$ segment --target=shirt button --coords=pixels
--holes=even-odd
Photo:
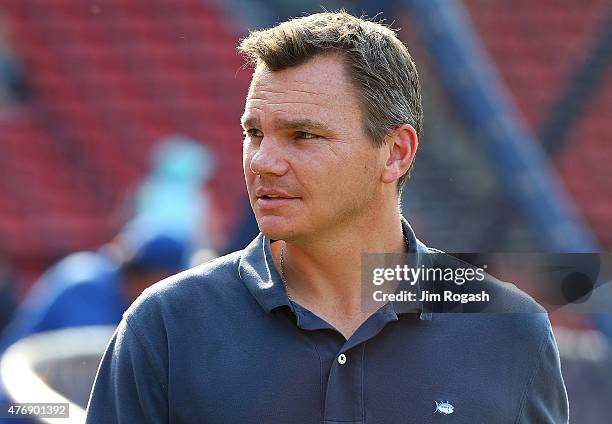
[[[337,360],[340,365],[344,365],[346,363],[347,359],[345,354],[340,354],[337,359]]]

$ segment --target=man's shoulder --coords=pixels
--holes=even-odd
[[[458,285],[454,282],[444,283],[444,287],[439,290],[449,290],[460,295],[468,296],[472,295],[476,296],[487,293],[488,297],[487,301],[478,301],[468,302],[464,304],[457,302],[445,306],[445,321],[457,330],[458,326],[468,332],[485,335],[498,346],[507,346],[511,351],[513,346],[518,347],[515,340],[520,340],[523,351],[535,354],[552,330],[546,310],[531,297],[514,284],[500,280],[489,274],[483,272],[483,278],[474,280]],[[473,265],[447,253],[431,249],[432,254],[436,255],[438,264],[443,263],[447,266],[456,267],[474,267]]]
[[[546,311],[536,300],[512,283],[500,280],[490,274],[482,267],[476,266],[448,253],[433,249],[427,248],[434,259],[435,266],[441,266],[456,269],[470,269],[475,270],[468,279],[465,274],[459,284],[456,279],[459,274],[455,274],[455,281],[445,282],[442,289],[449,289],[455,293],[467,295],[487,294],[489,299],[485,302],[467,302],[461,309],[466,312],[480,312],[517,314],[526,313],[545,313]]]
[[[229,281],[238,277],[237,269],[242,251],[237,251],[211,260],[199,265],[193,267],[167,278],[149,287],[145,291],[154,296],[163,296],[170,295],[184,291],[188,291],[194,288],[199,288],[207,290],[223,287]]]
[[[212,309],[224,300],[235,299],[237,295],[242,295],[245,289],[239,277],[238,266],[242,251],[238,251],[209,261],[169,277],[150,286],[133,302],[124,315],[128,319],[143,315],[165,313],[174,314],[180,311],[186,311],[190,308],[207,309]]]

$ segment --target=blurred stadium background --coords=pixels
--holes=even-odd
[[[95,251],[109,242],[137,217],[164,210],[148,222],[152,225],[187,216],[203,221],[183,230],[196,232],[192,264],[201,262],[213,249],[218,255],[245,245],[254,232],[242,177],[240,117],[250,75],[235,51],[237,40],[251,29],[269,26],[288,17],[343,7],[354,13],[372,15],[394,25],[415,57],[424,87],[425,131],[413,173],[403,196],[403,210],[421,239],[448,252],[611,252],[612,246],[612,7],[609,0],[466,0],[328,1],[320,3],[302,0],[0,0],[0,325],[10,322],[11,312],[48,268],[75,251]],[[612,396],[612,359],[605,317],[552,313],[570,398],[572,423],[611,423],[607,406]],[[55,389],[81,405],[86,397],[76,395],[70,379],[56,379]],[[170,161],[175,143],[191,146],[174,162]],[[192,193],[199,193],[197,204],[188,204]]]

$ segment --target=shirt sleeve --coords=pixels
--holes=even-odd
[[[516,424],[565,424],[569,422],[569,407],[567,394],[561,371],[559,354],[554,336],[550,324],[547,319],[547,327],[545,337],[540,349],[539,361],[534,372],[524,395],[523,405]]]
[[[88,405],[86,417],[86,424],[138,423],[149,424],[168,423],[167,386],[164,382],[160,370],[153,365],[157,362],[124,317],[119,325],[110,342],[100,364]]]

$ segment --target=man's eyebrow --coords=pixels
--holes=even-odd
[[[260,122],[258,118],[253,116],[248,115],[244,115],[241,119],[241,125],[244,129],[255,128],[259,128],[260,126]]]
[[[275,122],[275,128],[279,130],[294,130],[313,131],[327,133],[332,133],[333,131],[325,124],[321,122],[306,118],[302,119],[298,119],[292,120],[280,119]]]
[[[276,130],[291,130],[314,131],[326,133],[333,133],[333,131],[325,124],[321,122],[306,118],[301,119],[277,119],[274,124]],[[259,119],[253,116],[244,116],[241,120],[241,124],[244,129],[255,128],[260,128],[261,126]]]

